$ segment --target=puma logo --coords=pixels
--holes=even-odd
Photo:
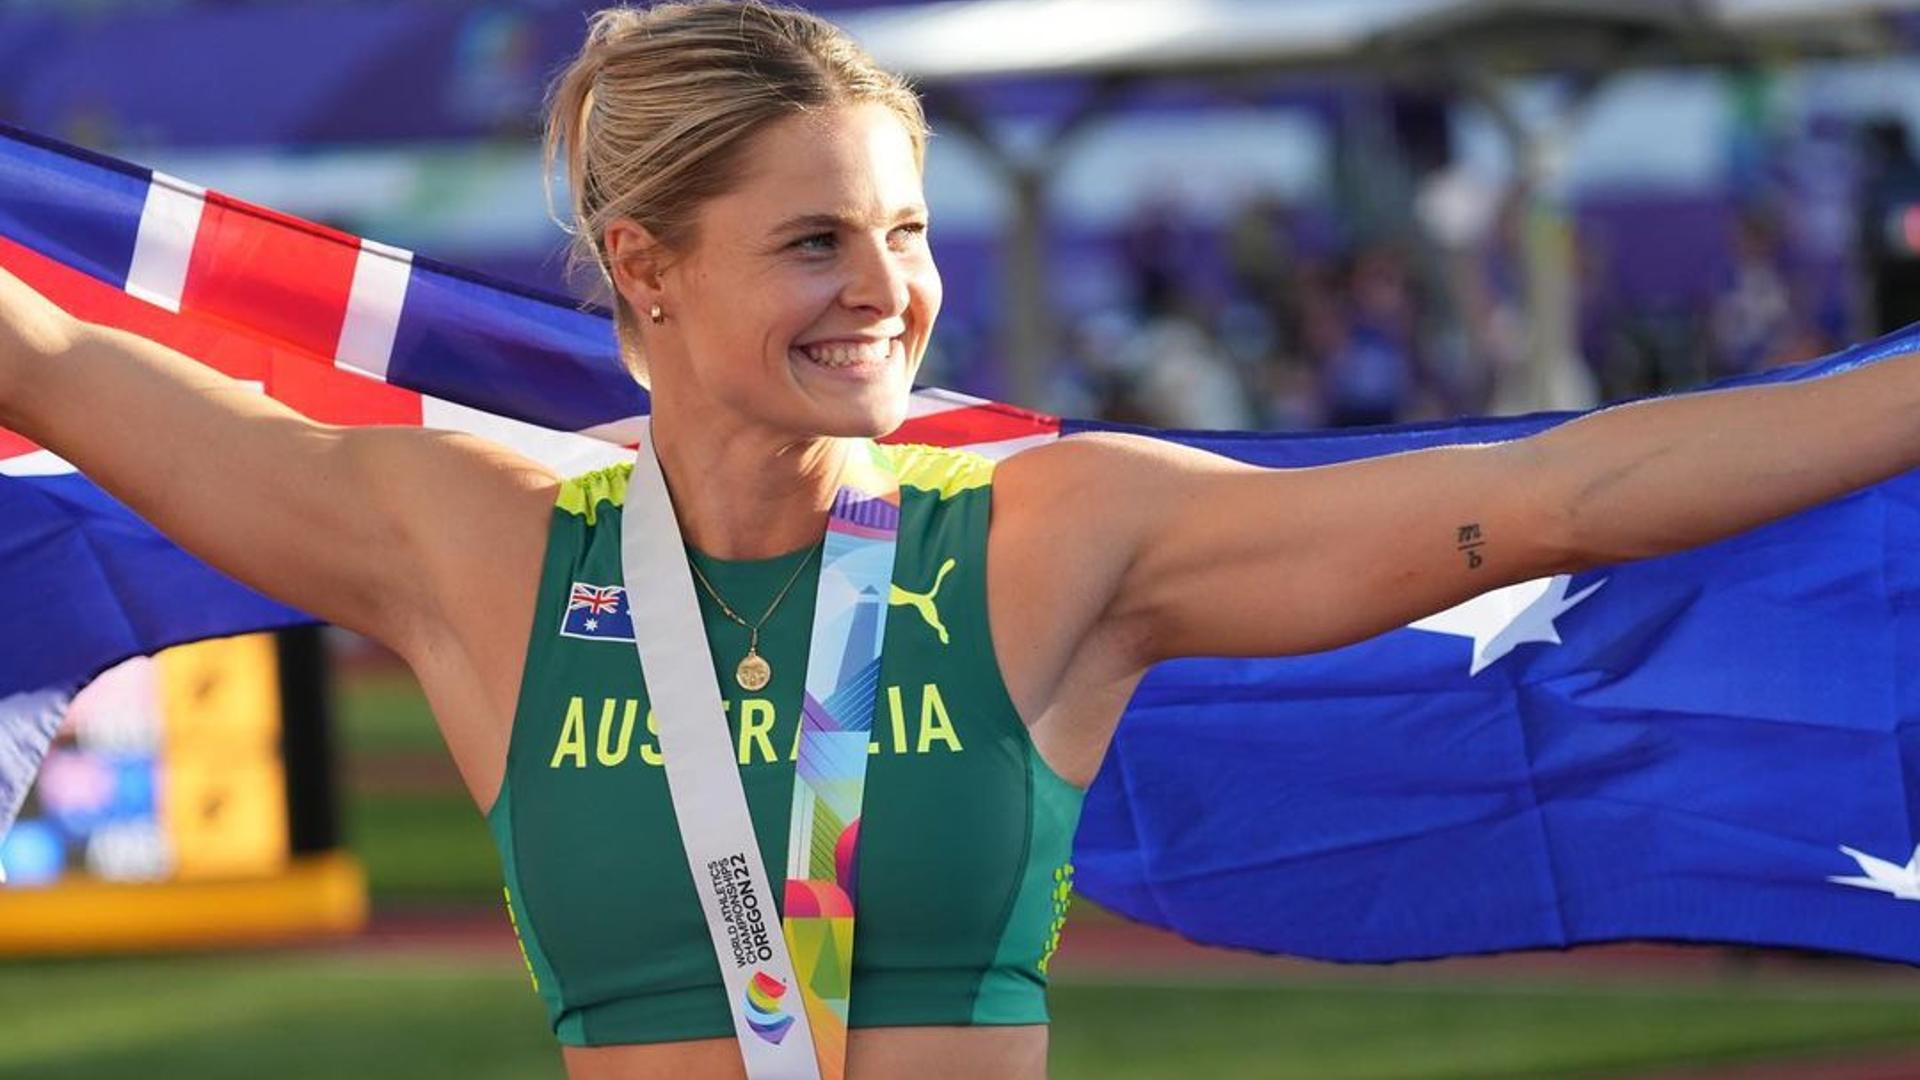
[[[902,588],[896,584],[891,585],[889,600],[889,605],[908,605],[915,609],[937,634],[940,642],[944,645],[949,643],[949,635],[940,618],[936,605],[936,597],[942,582],[947,574],[955,567],[957,560],[949,556],[941,566],[931,589],[923,593],[916,593]]]

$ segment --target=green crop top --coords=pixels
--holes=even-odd
[[[921,446],[887,447],[902,482],[902,511],[860,836],[850,1027],[1045,1023],[1046,969],[1063,921],[1071,882],[1070,847],[1083,795],[1041,760],[1005,691],[989,637],[984,572],[993,462],[973,453]],[[629,463],[567,480],[554,507],[503,786],[487,820],[501,857],[511,917],[554,1032],[567,1045],[641,1043],[732,1036],[730,1012],[680,841],[635,647],[610,587],[624,587],[619,542]],[[773,667],[773,679],[762,691],[744,692],[730,676],[719,681],[765,866],[778,876],[785,858],[796,740],[818,571],[816,559],[762,629],[761,650]],[[713,585],[748,617],[761,613],[810,549],[762,560],[722,561],[688,550]],[[717,671],[730,672],[746,651],[748,635],[701,592],[702,615]]]

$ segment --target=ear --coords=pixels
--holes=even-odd
[[[663,290],[661,276],[665,268],[665,250],[645,227],[627,218],[617,218],[607,224],[602,234],[602,250],[606,253],[612,285],[636,311],[644,312],[655,303],[661,302]]]

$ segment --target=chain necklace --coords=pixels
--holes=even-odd
[[[739,616],[706,578],[696,563],[689,559],[688,564],[696,579],[719,606],[728,618],[749,631],[750,639],[748,653],[736,667],[735,676],[738,683],[744,690],[757,691],[765,687],[771,679],[771,668],[769,663],[757,653],[758,636],[761,628],[776,610],[813,556],[824,545],[824,539],[813,547],[801,561],[764,614],[754,623],[750,624]]]

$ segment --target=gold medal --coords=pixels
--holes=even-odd
[[[738,685],[749,691],[758,691],[767,686],[771,678],[770,664],[756,652],[760,629],[788,593],[815,552],[821,550],[824,540],[808,552],[757,623],[748,623],[738,615],[705,577],[697,565],[690,560],[688,564],[696,580],[714,600],[728,618],[749,631],[750,638],[747,656],[737,665],[735,675]]]
[[[769,683],[771,676],[770,664],[751,649],[747,655],[736,668],[736,680],[743,689],[750,691],[757,691],[762,689]]]

